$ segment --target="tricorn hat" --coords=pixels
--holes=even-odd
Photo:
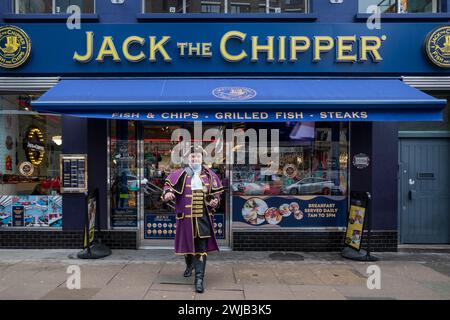
[[[187,151],[184,153],[184,157],[186,157],[190,155],[190,154],[197,153],[201,153],[204,157],[206,152],[201,145],[194,144],[190,144],[190,147],[185,149]]]

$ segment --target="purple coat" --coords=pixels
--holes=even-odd
[[[191,218],[192,204],[192,200],[191,179],[184,169],[178,169],[170,173],[167,177],[163,188],[164,194],[169,191],[173,192],[176,196],[176,204],[175,211],[177,218],[176,224],[175,249],[175,254],[195,254],[194,239],[194,232],[193,219]],[[224,190],[220,179],[213,171],[203,166],[200,176],[204,185],[207,189],[206,196],[211,195],[220,200],[220,195]],[[213,228],[214,224],[214,210],[208,206],[206,206],[209,216],[212,236],[208,238],[207,247],[207,251],[219,251]]]

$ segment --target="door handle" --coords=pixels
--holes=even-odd
[[[415,190],[409,190],[409,199],[412,200],[418,199],[417,198],[417,191]]]

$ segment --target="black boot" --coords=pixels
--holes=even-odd
[[[206,255],[196,255],[195,258],[195,289],[197,293],[203,293],[204,291],[204,286],[203,281],[205,272],[206,260]]]
[[[192,276],[192,272],[194,268],[193,263],[193,255],[185,255],[186,268],[183,275],[185,277],[190,277]]]

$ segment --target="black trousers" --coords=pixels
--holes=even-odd
[[[207,251],[207,244],[208,238],[201,238],[197,237],[193,239],[195,240],[194,241],[195,253],[206,253]]]

